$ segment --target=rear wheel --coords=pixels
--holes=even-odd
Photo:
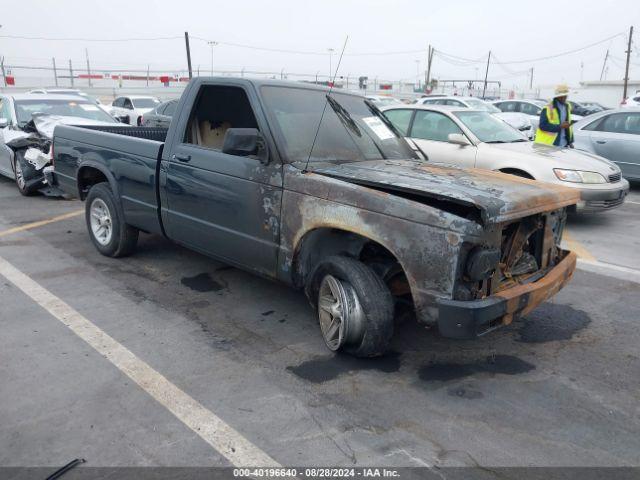
[[[369,357],[381,355],[387,350],[393,333],[393,318],[394,306],[392,296],[380,277],[370,268],[357,260],[340,256],[332,256],[321,262],[316,268],[307,285],[307,294],[315,303],[322,335],[326,345],[332,351],[345,351],[358,357]]]
[[[85,218],[89,234],[94,245],[101,254],[111,257],[121,257],[131,254],[135,249],[137,243],[139,231],[135,228],[125,223],[118,212],[113,194],[107,182],[103,182],[93,186],[88,193],[85,204]]]

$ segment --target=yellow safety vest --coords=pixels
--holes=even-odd
[[[559,132],[550,132],[543,130],[538,126],[535,136],[535,143],[538,143],[548,145],[553,145]],[[546,106],[543,109],[549,123],[553,125],[560,125],[560,117],[558,109],[551,103]],[[571,105],[566,102],[567,112],[567,121],[571,124]],[[573,128],[571,125],[567,133],[567,140],[573,139]]]

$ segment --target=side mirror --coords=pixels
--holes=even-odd
[[[229,128],[225,134],[222,152],[226,154],[240,156],[256,156],[263,164],[267,164],[269,159],[267,145],[258,129],[254,128]]]
[[[0,118],[0,128],[4,128],[8,126],[9,124],[9,123],[8,119],[4,118]]]
[[[453,134],[449,134],[447,138],[449,143],[461,146],[467,146],[471,144],[467,138],[467,137],[462,134],[458,133],[451,133]]]

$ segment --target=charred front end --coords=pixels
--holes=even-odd
[[[458,338],[471,338],[482,335],[499,327],[511,323],[513,319],[528,313],[541,303],[557,293],[571,279],[576,263],[576,255],[559,247],[566,218],[565,209],[559,209],[551,212],[541,213],[497,225],[487,231],[487,241],[480,245],[466,245],[466,255],[462,255],[452,299],[438,299],[438,327],[443,336]]]

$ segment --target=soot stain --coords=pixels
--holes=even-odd
[[[483,398],[484,396],[482,392],[475,390],[463,387],[454,387],[456,388],[451,388],[447,390],[447,394],[450,396],[471,400]]]
[[[376,370],[385,373],[392,373],[397,372],[400,368],[400,353],[396,352],[391,352],[381,357],[371,358],[358,358],[345,354],[338,354],[328,357],[325,356],[306,361],[296,366],[288,366],[286,369],[294,374],[298,377],[313,383],[323,383],[334,379],[342,375],[357,371]]]
[[[526,373],[534,369],[534,365],[517,357],[508,355],[497,355],[488,357],[485,360],[472,363],[461,364],[455,363],[437,363],[424,366],[419,370],[419,378],[424,381],[429,382],[446,382],[463,378],[479,373],[485,373],[511,375]]]
[[[584,329],[590,324],[591,320],[587,313],[567,305],[549,303],[545,303],[536,310],[523,319],[523,324],[518,331],[519,335],[517,341],[527,343],[543,343],[553,341],[569,340],[578,332]]]
[[[183,277],[180,282],[187,287],[195,291],[202,292],[220,291],[226,288],[226,285],[220,282],[215,280],[207,273],[201,273],[197,275],[192,277]]]

